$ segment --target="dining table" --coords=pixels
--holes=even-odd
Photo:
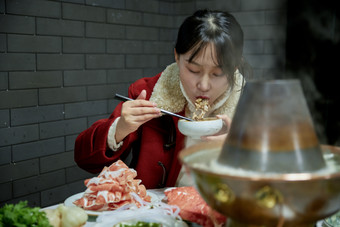
[[[161,200],[165,197],[164,191],[169,188],[161,188],[159,189],[148,189],[147,191],[150,195],[151,193],[153,197],[156,197]],[[97,223],[97,221],[96,220],[98,216],[93,214],[92,212],[87,212],[88,214],[88,219],[86,223],[83,227],[92,227],[96,225]],[[55,209],[60,205],[62,204],[66,206],[71,206],[69,200],[70,197],[64,199],[66,200],[62,203],[60,203],[48,206],[41,209],[41,210],[50,209]],[[199,227],[202,226],[195,223],[190,223],[190,227]],[[77,193],[78,194],[82,192]]]
[[[97,216],[93,215],[88,215],[88,219],[86,223],[83,227],[93,227],[98,223],[96,222]],[[165,197],[164,190],[167,190],[164,188],[160,188],[162,189],[149,189],[148,192],[150,192],[154,195],[158,196],[161,200],[162,199]],[[60,204],[64,204],[65,206],[65,202],[64,203],[61,203],[48,206],[41,209],[41,210],[50,209],[56,209]],[[315,225],[315,227],[328,227],[324,224],[324,220],[319,220]],[[202,227],[201,225],[194,223],[190,222],[190,227]],[[65,200],[66,202],[67,198],[65,198]]]

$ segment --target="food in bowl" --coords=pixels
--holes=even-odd
[[[206,136],[213,135],[220,131],[223,125],[223,123],[222,119],[214,118],[203,118],[202,120],[198,121],[192,121],[182,120],[184,119],[179,120],[178,125],[179,130],[182,134],[192,138],[195,139],[200,139],[201,136]]]
[[[204,116],[208,111],[210,107],[209,102],[209,100],[207,99],[198,98],[197,100],[196,98],[195,105],[196,110],[193,114],[192,119],[196,121],[200,121],[203,120]]]

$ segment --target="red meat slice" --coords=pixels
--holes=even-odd
[[[133,169],[129,168],[123,161],[119,160],[112,164],[108,167],[104,167],[100,174],[96,177],[91,178],[84,181],[85,185],[87,188],[84,193],[82,197],[72,203],[86,210],[102,211],[105,210],[114,210],[126,204],[130,203],[134,203],[138,208],[141,204],[132,197],[130,193],[135,193],[143,200],[147,202],[151,202],[151,197],[147,194],[145,186],[142,184],[140,179],[135,179],[137,172]]]
[[[179,215],[185,220],[197,223],[205,227],[222,226],[226,221],[226,217],[209,207],[207,203],[203,199],[194,187],[179,187],[177,188],[169,189],[164,192],[167,198],[169,205],[177,205],[180,209]]]

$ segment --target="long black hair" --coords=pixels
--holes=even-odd
[[[233,88],[235,81],[234,73],[238,68],[243,75],[244,73],[244,67],[246,64],[243,57],[243,31],[240,25],[237,21],[234,16],[227,12],[213,10],[198,10],[191,16],[187,17],[180,27],[179,30],[175,47],[177,54],[184,54],[191,50],[192,50],[192,54],[189,59],[189,62],[193,60],[200,51],[204,49],[211,42],[215,47],[217,58],[217,64],[221,67],[223,72],[227,75],[228,82]]]

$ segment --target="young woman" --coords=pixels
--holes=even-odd
[[[223,119],[226,126],[217,135],[201,138],[205,140],[226,139],[227,129],[232,117],[244,83],[244,79],[242,75],[244,63],[242,55],[243,49],[243,32],[239,24],[233,16],[227,12],[200,10],[187,18],[180,27],[174,52],[176,62],[166,67],[164,71],[153,77],[139,79],[129,87],[128,94],[134,101],[121,102],[115,109],[108,119],[100,119],[77,137],[75,145],[75,160],[80,167],[92,173],[99,173],[104,166],[108,166],[120,158],[126,162],[137,171],[138,177],[147,188],[170,187],[178,184],[181,164],[177,157],[179,151],[185,148],[187,138],[178,131],[177,124],[179,119],[168,115],[161,116],[160,108],[185,116],[191,117],[195,109],[194,104],[197,98],[209,99],[210,109],[205,116],[216,116]]]

